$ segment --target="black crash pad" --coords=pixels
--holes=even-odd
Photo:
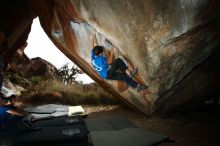
[[[83,119],[80,117],[60,117],[58,118],[54,118],[54,119],[38,121],[33,124],[33,126],[41,127],[41,129],[37,131],[34,131],[26,128],[21,131],[22,130],[17,131],[17,132],[16,136],[12,135],[10,139],[13,143],[18,144],[28,144],[26,143],[33,144],[43,144],[49,142],[55,142],[53,143],[60,142],[58,143],[67,142],[73,143],[80,142],[87,142],[88,136],[88,132]]]
[[[33,123],[34,126],[43,127],[61,126],[66,125],[81,124],[85,124],[84,120],[79,116],[77,117],[73,117],[61,116],[63,117],[51,118],[53,119],[48,119],[37,121]]]
[[[168,139],[168,137],[163,135],[158,134],[141,129],[137,128],[128,128],[119,130],[99,131],[93,132],[90,133],[94,146],[150,146],[155,145]]]
[[[135,128],[135,125],[131,122],[125,118],[117,117],[119,118],[107,117],[103,117],[101,118],[85,119],[86,126],[88,130],[88,131],[92,132],[95,131],[99,131],[114,130],[118,130],[126,128]]]
[[[37,131],[26,131],[22,133],[16,137],[13,137],[11,140],[15,143],[42,143],[51,141],[56,142],[56,141],[61,142],[67,142],[65,141],[74,142],[87,141],[87,130],[84,124],[75,124],[73,125],[56,126],[52,127],[43,127],[41,130]]]

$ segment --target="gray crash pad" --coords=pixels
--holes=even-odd
[[[94,146],[150,146],[158,144],[168,139],[168,137],[164,135],[162,135],[137,128],[128,128],[124,129],[118,130],[98,131],[94,132],[90,132],[91,138]]]
[[[36,120],[49,119],[54,117],[67,116],[85,116],[87,115],[85,111],[82,106],[70,106],[66,105],[52,104],[45,104],[47,105],[43,105],[35,107],[30,107],[25,109],[25,111],[29,112],[33,119],[34,118]]]
[[[116,118],[110,117],[103,117],[101,118],[85,119],[85,123],[88,130],[88,131],[92,132],[97,131],[114,130],[118,130],[126,128],[135,128],[135,125],[131,122],[125,118],[120,117]]]
[[[29,109],[25,109],[25,111],[29,112],[27,113],[40,114],[51,114],[56,112],[56,110],[45,110],[39,109],[35,108],[37,109],[31,108]]]

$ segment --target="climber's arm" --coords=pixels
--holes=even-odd
[[[27,114],[27,113],[21,110],[10,109],[12,110],[9,110],[6,112],[12,115],[21,116],[26,116]]]
[[[108,58],[108,64],[111,64],[113,61],[115,48],[113,47],[110,51]]]
[[[96,34],[94,33],[92,37],[92,48],[94,48],[95,44]]]

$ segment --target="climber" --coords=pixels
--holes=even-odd
[[[30,121],[27,113],[21,109],[17,108],[14,104],[15,98],[15,96],[13,95],[9,97],[5,97],[3,96],[5,95],[1,96],[1,101],[2,105],[0,107],[0,131],[11,130],[17,130],[15,129],[19,127],[17,126],[24,126],[22,127],[28,130],[34,131],[36,130],[40,130],[40,128],[38,127],[32,126],[31,122]]]
[[[29,118],[27,117],[27,113],[22,110],[18,108],[14,105],[14,102],[16,95],[13,90],[10,90],[4,86],[3,85],[3,81],[4,75],[3,77],[4,63],[4,59],[0,52],[0,91],[1,101],[2,105],[0,107],[0,131],[3,131],[7,129],[16,129],[19,123],[20,124],[24,126],[24,127],[29,129],[30,130],[39,130],[40,128],[33,126],[32,125],[29,121]]]
[[[111,49],[110,54],[108,57],[108,58],[104,56],[103,51],[104,53],[104,47],[102,46],[96,46],[92,48],[91,54],[92,64],[93,68],[97,71],[102,78],[109,80],[121,80],[125,82],[128,86],[132,87],[137,90],[137,92],[141,93],[141,95],[148,94],[150,93],[147,86],[138,84],[133,78],[134,78],[138,71],[137,69],[130,71],[124,61],[120,58],[118,58],[113,61],[114,49],[115,48]],[[94,35],[93,37],[93,47],[94,45]]]

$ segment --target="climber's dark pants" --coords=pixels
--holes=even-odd
[[[110,69],[107,72],[107,79],[114,80],[121,80],[123,81],[128,85],[134,88],[136,88],[138,84],[137,83],[136,81],[135,81],[126,74],[125,72],[128,68],[122,59],[118,58],[111,64],[111,65]],[[121,72],[118,72],[119,71]]]

